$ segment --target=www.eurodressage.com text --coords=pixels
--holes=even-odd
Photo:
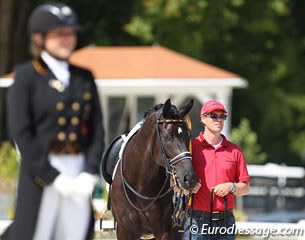
[[[267,239],[271,237],[277,236],[286,237],[295,237],[304,236],[305,232],[305,229],[299,228],[284,228],[280,229],[272,228],[238,228],[234,225],[230,227],[226,228],[227,227],[211,227],[210,228],[208,224],[203,224],[201,228],[200,228],[196,225],[192,225],[190,228],[190,232],[193,234],[202,234],[206,235],[206,234],[210,235],[219,234],[229,234],[255,236],[263,237],[263,238]]]

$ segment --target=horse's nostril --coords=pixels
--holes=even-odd
[[[188,183],[189,182],[189,178],[188,175],[185,175],[184,178],[184,183]]]

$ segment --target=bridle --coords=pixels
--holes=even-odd
[[[157,119],[156,129],[156,133],[159,143],[163,158],[165,161],[166,172],[171,175],[176,185],[177,180],[178,180],[174,166],[175,165],[179,162],[185,159],[189,159],[190,160],[192,159],[190,151],[185,151],[170,159],[166,153],[165,149],[162,142],[159,127],[160,124],[167,123],[171,124],[180,123],[187,123],[187,120],[183,119],[161,119],[161,111],[159,111]]]
[[[159,125],[165,123],[171,124],[180,123],[187,123],[187,120],[190,123],[189,119],[185,120],[186,119],[161,119],[161,114],[163,111],[163,107],[158,113],[156,124],[156,133],[154,136],[153,142],[155,141],[155,137],[157,137],[160,147],[163,159],[164,159],[165,163],[166,174],[166,178],[159,192],[153,197],[147,197],[136,191],[133,187],[129,185],[124,176],[123,171],[123,156],[120,163],[120,171],[123,188],[126,197],[131,206],[137,210],[142,212],[147,210],[156,200],[161,198],[165,196],[172,191],[170,186],[167,191],[163,192],[169,180],[171,175],[176,183],[177,178],[174,166],[179,162],[183,160],[187,159],[191,160],[191,154],[189,151],[185,151],[170,159],[167,154],[162,141],[160,133]],[[145,200],[152,200],[149,204],[142,209],[136,206],[130,199],[126,191],[126,187],[134,194],[138,197]],[[153,147],[150,154],[153,159]]]

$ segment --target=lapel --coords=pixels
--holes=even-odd
[[[67,87],[58,79],[56,77],[53,72],[49,69],[47,65],[40,56],[39,58],[37,58],[33,59],[32,63],[36,72],[38,72],[44,79],[49,86],[58,92],[60,92],[60,93],[65,91]],[[70,85],[71,83],[72,81],[70,81]],[[71,80],[71,76],[70,79]]]
[[[72,90],[72,92],[76,92],[81,89],[81,86],[80,85],[82,81],[81,80],[81,76],[78,74],[77,73],[76,69],[71,65],[69,63],[70,79],[69,88],[73,89]]]

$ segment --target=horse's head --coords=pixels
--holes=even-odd
[[[187,115],[193,105],[193,100],[181,108],[179,109],[172,105],[169,98],[164,104],[162,108],[157,115],[156,133],[160,148],[161,158],[156,158],[158,164],[165,167],[172,175],[175,181],[177,180],[178,186],[187,189],[191,189],[195,184],[197,179],[191,161],[191,154],[189,150],[190,146],[191,132],[191,124]]]

